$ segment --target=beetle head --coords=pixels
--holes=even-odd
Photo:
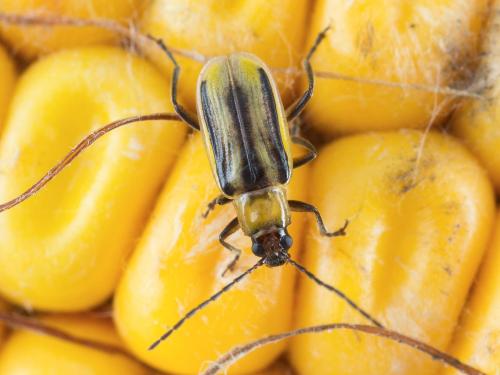
[[[252,238],[252,250],[255,255],[264,259],[265,264],[271,267],[280,266],[286,263],[289,257],[288,252],[289,249],[292,245],[293,241],[291,236],[290,236],[285,228],[275,228],[255,234]]]

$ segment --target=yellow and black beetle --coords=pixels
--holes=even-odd
[[[288,258],[288,251],[293,241],[286,229],[290,222],[290,210],[314,212],[324,236],[337,236],[345,234],[345,226],[338,231],[329,232],[325,229],[319,212],[312,206],[302,202],[287,200],[284,186],[289,182],[292,170],[316,158],[316,150],[311,143],[297,135],[290,135],[288,124],[298,116],[312,95],[314,84],[314,75],[309,61],[326,32],[326,28],[317,38],[304,63],[309,79],[309,87],[298,101],[286,113],[271,74],[265,64],[253,55],[246,53],[236,53],[226,56],[212,58],[205,64],[198,78],[197,99],[198,121],[177,103],[177,84],[180,68],[173,56],[160,39],[156,40],[175,65],[172,86],[172,98],[177,114],[193,128],[202,131],[213,174],[222,194],[211,202],[205,216],[214,206],[233,202],[237,215],[220,234],[220,243],[236,255],[228,268],[232,268],[240,256],[241,251],[226,243],[225,239],[239,228],[252,239],[252,252],[270,266],[284,265]],[[294,159],[291,154],[291,143],[299,144],[308,150],[307,155]]]
[[[177,102],[177,92],[180,68],[173,55],[162,40],[148,35],[167,55],[174,65],[171,87],[172,102],[176,115],[169,113],[161,113],[131,117],[113,122],[92,133],[85,138],[59,163],[50,170],[37,182],[22,194],[0,206],[0,212],[13,207],[33,195],[70,163],[76,156],[102,136],[112,130],[130,123],[148,120],[172,120],[181,119],[194,130],[202,132],[213,173],[222,194],[209,203],[205,216],[216,206],[233,202],[238,215],[220,233],[219,240],[224,247],[236,255],[224,272],[233,267],[242,252],[225,240],[240,227],[252,240],[252,252],[261,259],[217,293],[190,311],[159,339],[152,344],[151,350],[183,324],[185,320],[233,286],[261,265],[278,266],[289,263],[320,285],[335,293],[376,326],[383,326],[339,290],[323,282],[289,257],[288,251],[293,242],[286,228],[291,222],[290,211],[309,212],[314,213],[322,235],[331,237],[344,235],[348,222],[339,230],[332,232],[327,231],[318,210],[306,202],[287,200],[285,186],[290,180],[292,170],[313,160],[318,155],[313,145],[293,131],[291,135],[288,124],[297,118],[313,94],[314,76],[310,60],[330,27],[326,27],[317,37],[304,62],[309,84],[307,89],[289,109],[285,111],[272,76],[265,64],[256,57],[247,53],[234,53],[228,56],[211,58],[205,65],[198,79],[197,104],[199,120]],[[309,151],[298,159],[291,156],[291,143],[300,145]]]
[[[326,228],[319,212],[314,206],[301,201],[287,200],[285,186],[291,178],[292,170],[313,160],[317,154],[315,147],[307,140],[290,132],[288,124],[296,119],[312,96],[314,88],[314,75],[310,61],[318,46],[325,37],[329,27],[319,33],[304,62],[309,84],[302,96],[285,111],[272,76],[265,64],[253,55],[246,53],[234,53],[228,56],[214,57],[205,64],[198,78],[197,93],[198,120],[177,102],[177,90],[180,68],[172,53],[161,40],[150,36],[168,56],[174,65],[171,89],[172,103],[177,114],[193,129],[202,132],[206,149],[214,177],[222,193],[209,203],[205,216],[216,206],[233,202],[237,215],[220,233],[219,240],[224,247],[235,254],[233,259],[224,272],[234,267],[242,252],[225,240],[239,228],[252,239],[252,252],[262,260],[238,277],[217,293],[190,311],[161,337],[149,347],[153,349],[180,327],[186,320],[208,303],[213,301],[256,268],[264,264],[271,267],[291,264],[316,282],[337,294],[377,327],[383,326],[340,291],[318,279],[301,265],[290,259],[288,251],[294,242],[286,229],[291,222],[290,211],[314,213],[322,235],[330,237],[346,235],[347,220],[340,230],[329,232]],[[300,145],[309,151],[303,156],[294,159],[291,154],[291,143]]]
[[[184,120],[190,127],[203,133],[207,152],[214,176],[222,194],[209,203],[205,216],[216,206],[233,202],[237,213],[237,218],[233,219],[220,234],[220,241],[224,247],[235,253],[235,257],[225,270],[230,269],[238,259],[240,251],[226,242],[227,238],[239,228],[252,239],[252,252],[261,259],[253,266],[234,279],[218,292],[192,309],[149,347],[153,349],[198,311],[217,298],[261,265],[274,267],[288,263],[304,273],[319,285],[335,293],[373,324],[373,326],[343,323],[309,327],[278,335],[273,335],[235,349],[224,356],[204,373],[209,374],[215,373],[230,360],[244,354],[253,348],[303,333],[328,331],[341,328],[385,337],[423,352],[467,374],[483,373],[426,344],[385,328],[338,289],[325,283],[289,257],[288,251],[293,242],[286,229],[290,222],[290,211],[309,212],[314,213],[322,235],[330,237],[344,235],[348,222],[337,231],[327,232],[317,208],[304,202],[287,200],[284,186],[289,182],[292,170],[316,158],[316,150],[310,142],[298,136],[294,130],[291,135],[288,126],[298,116],[311,97],[314,89],[314,76],[310,61],[312,56],[329,28],[319,34],[304,61],[309,84],[307,90],[289,109],[285,111],[271,74],[263,62],[252,55],[244,53],[235,53],[225,57],[216,57],[207,62],[199,77],[197,94],[198,120],[177,102],[177,90],[180,68],[171,52],[160,39],[147,36],[163,50],[174,64],[171,92],[173,105],[176,113],[158,113],[131,117],[115,121],[88,135],[42,178],[23,193],[0,206],[0,212],[12,208],[37,192],[63,169],[77,156],[102,136],[110,131],[130,123],[149,120]],[[70,25],[86,25],[89,21],[73,19],[47,19],[43,17],[0,14],[0,22],[53,25],[59,23]],[[28,321],[23,323],[9,316],[4,316],[3,320],[47,332],[56,336],[58,331],[45,328]],[[294,159],[291,154],[291,142],[305,147],[309,152],[303,156]],[[83,340],[84,345],[109,350],[97,344]],[[109,28],[99,23],[89,23],[95,26]],[[117,32],[124,34],[116,25]]]

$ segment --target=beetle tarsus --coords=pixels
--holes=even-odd
[[[241,255],[241,250],[237,249],[232,250],[230,251],[235,251],[235,250],[239,251],[237,253],[232,260],[226,267],[222,273],[221,272],[221,277],[224,277],[228,271],[229,271],[233,272],[238,261]]]
[[[344,236],[347,235],[346,230],[349,224],[349,220],[346,219],[343,226],[339,229],[333,232],[325,232],[324,235],[328,237]]]
[[[228,198],[223,195],[220,195],[209,202],[206,209],[202,215],[203,218],[207,218],[211,211],[213,211],[217,205],[224,205],[232,201],[232,200]]]
[[[224,248],[228,250],[235,255],[232,261],[228,265],[222,273],[221,276],[224,276],[228,270],[232,271],[240,256],[242,251],[229,243],[225,241],[229,236],[238,230],[240,226],[238,219],[234,218],[224,229],[219,236],[219,241]]]

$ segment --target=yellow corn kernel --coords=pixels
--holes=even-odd
[[[483,17],[486,12],[488,1],[422,0],[403,1],[385,0],[349,1],[339,0],[317,0],[312,18],[312,26],[307,33],[310,44],[321,29],[330,23],[331,29],[312,61],[315,71],[333,72],[349,79],[327,79],[318,77],[315,93],[311,102],[306,109],[306,116],[317,129],[327,135],[372,130],[425,127],[430,121],[435,121],[449,113],[451,97],[443,97],[432,92],[407,87],[397,88],[378,83],[369,83],[365,80],[383,81],[402,85],[413,84],[428,86],[430,90],[437,86],[454,86],[474,56]]]
[[[0,129],[2,129],[9,102],[10,102],[15,83],[16,77],[15,67],[14,64],[6,52],[4,48],[0,45],[0,74],[2,81],[0,85]]]
[[[500,193],[500,152],[500,133],[499,129],[500,119],[500,45],[499,41],[500,25],[500,1],[497,0],[490,13],[491,17],[483,45],[483,57],[477,75],[477,81],[475,85],[480,87],[484,100],[466,100],[454,115],[452,125],[454,133],[464,141],[487,169],[498,193]]]
[[[249,52],[255,54],[271,67],[279,68],[298,67],[303,57],[302,51],[305,35],[307,15],[310,3],[306,0],[246,0],[242,1],[224,0],[159,0],[151,3],[145,10],[141,19],[141,28],[146,32],[163,39],[169,46],[185,50],[187,52],[197,52],[209,57],[224,55],[234,52]],[[194,110],[196,84],[202,63],[176,55],[182,69],[179,90],[181,98]],[[292,92],[294,79],[283,72],[273,71],[281,92],[287,102],[299,95],[299,92]],[[155,48],[152,52],[152,56],[156,62],[170,73],[172,66],[169,60]]]
[[[489,374],[495,375],[500,373],[500,287],[500,211],[496,223],[493,239],[482,265],[470,299],[465,307],[461,322],[458,326],[457,333],[452,343],[450,353],[465,362]],[[445,375],[458,374],[455,370],[448,369],[442,373]]]
[[[327,239],[315,234],[309,237],[304,250],[306,265],[323,280],[339,288],[388,328],[421,340],[441,349],[447,348],[467,294],[491,231],[494,215],[494,203],[491,184],[478,164],[464,148],[450,137],[431,132],[425,139],[420,131],[400,131],[389,133],[376,133],[347,137],[333,143],[322,149],[309,181],[311,202],[318,207],[329,227],[336,228],[346,219],[350,220],[346,237]],[[435,374],[437,363],[421,353],[385,339],[337,331],[332,333],[302,336],[293,339],[290,356],[293,364],[300,374],[330,375],[335,374]],[[335,322],[368,323],[340,299],[305,279],[301,279],[295,318],[296,327]]]
[[[257,262],[258,258],[245,251],[233,272],[220,276],[234,256],[219,244],[218,237],[223,228],[236,214],[234,208],[229,205],[218,208],[205,220],[202,215],[209,201],[220,194],[213,179],[200,136],[196,135],[184,149],[164,190],[150,222],[129,263],[115,295],[115,321],[126,344],[136,355],[147,363],[161,370],[177,373],[196,373],[206,364],[234,346],[269,334],[289,329],[292,316],[293,283],[294,275],[293,270],[287,267],[270,268],[264,267],[257,270],[247,279],[189,320],[167,340],[152,351],[147,350],[148,346],[192,308],[217,291],[246,269]],[[284,350],[283,344],[264,348],[244,358],[231,368],[231,373],[247,373],[265,368]],[[304,199],[307,167],[303,167],[295,173],[289,192],[293,199]],[[296,255],[300,244],[301,216],[296,215],[291,230],[295,243],[292,253]],[[249,242],[238,232],[228,240],[238,247],[247,249]]]
[[[100,375],[118,374],[129,375],[144,375],[148,373],[145,368],[130,359],[118,354],[111,354],[79,345],[54,337],[28,331],[16,330],[7,340],[3,349],[0,353],[0,375],[20,374],[29,375],[60,374],[83,375],[87,374]],[[78,337],[116,346],[122,345],[112,325],[108,320],[77,316],[52,316],[41,319],[43,323]]]
[[[0,24],[0,34],[17,51],[28,58],[32,58],[38,55],[62,49],[72,47],[112,42],[118,40],[117,35],[101,28],[89,27],[74,27],[52,26],[48,27],[23,25],[19,26],[6,25]],[[84,1],[78,0],[51,1],[41,0],[1,0],[0,5],[0,12],[33,15],[54,15],[87,19],[105,19],[119,22],[126,24],[139,14],[143,0],[88,0]]]
[[[141,230],[152,201],[179,149],[186,131],[183,123],[157,122],[131,124],[114,131],[97,142],[38,193],[20,205],[0,214],[0,293],[13,302],[31,308],[61,311],[76,311],[89,308],[103,301],[111,295],[128,254]],[[91,131],[111,121],[133,115],[173,110],[168,99],[168,83],[148,62],[112,47],[92,47],[56,53],[31,66],[20,79],[0,145],[0,201],[4,202],[20,194],[63,158],[70,149]]]

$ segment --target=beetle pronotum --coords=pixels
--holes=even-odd
[[[205,65],[198,79],[197,100],[198,119],[177,102],[177,91],[180,67],[169,48],[159,39],[146,35],[163,50],[174,65],[171,87],[172,101],[176,114],[160,113],[131,117],[113,122],[90,134],[82,141],[59,163],[20,196],[0,205],[0,212],[12,208],[33,195],[45,185],[78,155],[104,134],[124,125],[145,120],[182,120],[194,130],[202,132],[213,174],[222,194],[209,203],[205,216],[216,206],[233,202],[237,215],[220,234],[219,240],[224,247],[235,254],[225,271],[232,269],[242,252],[228,243],[226,239],[239,228],[252,239],[252,252],[261,259],[253,266],[237,277],[218,292],[191,310],[149,347],[153,349],[168,337],[198,311],[221,295],[256,269],[264,265],[271,267],[290,264],[321,286],[337,294],[374,325],[373,326],[338,324],[308,328],[266,338],[246,346],[243,351],[240,346],[226,356],[241,355],[258,346],[298,334],[343,328],[378,335],[408,345],[452,366],[465,373],[476,374],[482,373],[439,351],[418,341],[386,329],[375,319],[336,288],[325,283],[290,257],[288,251],[293,242],[286,229],[290,222],[290,211],[314,213],[321,234],[330,237],[345,235],[348,222],[341,228],[333,232],[327,230],[317,209],[313,206],[304,202],[287,200],[284,186],[289,182],[292,170],[313,160],[316,156],[316,150],[310,142],[294,133],[290,134],[288,124],[297,118],[313,94],[314,76],[310,60],[327,31],[328,27],[319,34],[304,61],[309,84],[302,96],[285,111],[271,74],[265,64],[249,53],[234,53],[228,56],[211,58]],[[36,24],[57,25],[59,20],[42,17],[0,14],[0,21],[30,25]],[[291,142],[307,149],[307,154],[294,159],[291,154]],[[80,20],[65,18],[58,23],[79,26],[86,25]],[[114,29],[113,25],[107,24],[107,28]],[[216,366],[225,363],[223,359]]]

